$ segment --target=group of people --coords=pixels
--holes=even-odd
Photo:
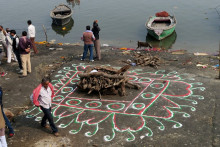
[[[93,23],[93,27],[91,31],[90,28],[91,30],[90,26],[86,26],[86,31],[84,32],[82,37],[81,38],[84,42],[84,50],[83,55],[81,59],[83,61],[84,61],[87,55],[89,49],[90,52],[90,56],[89,58],[90,62],[93,62],[94,61],[93,54],[93,46],[95,46],[96,55],[95,59],[96,58],[99,60],[101,60],[100,44],[99,35],[100,30],[101,30],[98,25],[98,20],[95,20]]]
[[[33,48],[35,53],[38,53],[38,51],[35,45],[35,27],[36,26],[32,25],[31,19],[27,21],[28,27],[28,31],[24,31],[22,32],[22,36],[19,38],[15,30],[11,30],[8,28],[4,29],[3,26],[0,25],[0,46],[1,44],[3,49],[3,50],[1,49],[0,52],[0,65],[3,55],[3,51],[4,49],[5,55],[6,58],[7,56],[7,63],[10,64],[12,60],[12,56],[13,57],[13,61],[18,62],[19,70],[18,74],[22,74],[23,75],[19,76],[20,78],[27,77],[27,74],[32,72],[31,71],[30,51],[31,48]]]
[[[28,32],[24,31],[22,32],[22,36],[19,38],[16,34],[16,30],[9,30],[7,27],[5,31],[1,25],[0,28],[0,41],[6,54],[5,55],[7,58],[7,63],[11,63],[12,58],[13,56],[14,61],[18,63],[20,69],[19,73],[23,73],[21,77],[26,77],[27,73],[31,73],[30,53],[30,49],[33,48],[35,53],[39,53],[34,43],[35,35],[35,28],[30,20],[27,21],[28,25]],[[41,84],[36,87],[33,91],[33,93],[31,97],[32,101],[35,105],[35,106],[40,107],[44,115],[41,122],[41,126],[44,128],[51,128],[55,136],[59,136],[58,129],[53,121],[53,117],[51,111],[52,99],[54,96],[54,90],[49,78],[43,78]],[[95,46],[96,54],[96,59],[101,60],[99,33],[100,29],[98,25],[98,21],[96,19],[93,24],[92,30],[90,30],[90,26],[86,26],[86,30],[83,34],[82,40],[84,41],[84,50],[83,57],[80,59],[83,60],[86,58],[88,50],[90,51],[90,57],[89,59],[92,63],[94,61],[93,54],[93,46]],[[7,147],[7,144],[5,136],[5,124],[9,130],[9,137],[14,136],[14,131],[9,121],[5,115],[3,109],[2,96],[3,98],[3,91],[1,87],[0,88],[0,143],[0,147]],[[50,125],[45,122],[48,120]],[[0,55],[3,53],[0,51]]]

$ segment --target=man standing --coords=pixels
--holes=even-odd
[[[14,61],[18,62],[17,61],[17,60],[16,56],[12,50],[12,43],[13,43],[10,35],[10,31],[9,28],[6,28],[6,33],[7,31],[6,37],[7,51],[7,63],[11,63],[12,56],[13,54]]]
[[[30,40],[30,39],[27,38],[27,32],[25,31],[22,32],[22,36],[19,40],[19,50],[22,64],[23,70],[22,76],[19,76],[20,78],[27,77],[27,73],[31,74],[29,73],[31,73],[31,69],[30,54],[30,50],[32,46],[32,44]]]
[[[0,111],[2,112],[3,116],[4,119],[7,127],[8,127],[9,131],[9,137],[13,137],[14,135],[14,131],[12,127],[10,122],[4,113],[3,108],[3,101],[2,103],[3,91],[1,87],[0,88],[0,102],[1,110]]]
[[[98,60],[101,60],[100,43],[99,36],[100,29],[101,30],[98,25],[98,20],[96,20],[93,22],[93,26],[92,31],[95,37],[94,46],[95,46],[96,54],[96,58],[98,58]]]
[[[28,39],[29,37],[32,43],[35,54],[39,52],[38,51],[35,44],[35,27],[36,26],[32,25],[32,21],[30,20],[27,21],[28,27]]]
[[[7,51],[6,38],[6,31],[2,28],[4,27],[0,25],[0,43],[2,46],[5,53],[6,58],[7,56]]]
[[[20,54],[18,47],[19,43],[19,39],[17,35],[16,36],[16,31],[15,30],[11,30],[10,32],[12,39],[12,44],[13,52],[15,53],[19,66],[20,71],[17,73],[23,73],[23,71],[22,68],[23,70],[22,66]]]
[[[34,88],[33,95],[33,103],[38,107],[40,107],[44,114],[43,118],[42,119],[41,126],[45,128],[49,128],[49,127],[46,123],[47,118],[49,122],[49,123],[54,135],[57,136],[59,136],[58,130],[54,123],[52,114],[51,113],[51,107],[52,99],[54,96],[54,92],[53,87],[48,78],[43,78],[41,83],[35,90]]]
[[[86,32],[83,33],[83,37],[81,38],[84,42],[84,48],[83,57],[81,59],[83,62],[85,58],[86,58],[88,50],[89,48],[90,54],[90,62],[91,62],[95,61],[93,59],[93,42],[95,39],[95,38],[92,31],[90,30],[90,26],[86,26]]]

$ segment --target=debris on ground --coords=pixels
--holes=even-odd
[[[103,47],[109,47],[111,45],[107,44],[102,44]]]
[[[122,96],[124,96],[126,93],[125,87],[137,89],[138,89],[142,88],[137,84],[136,84],[129,82],[129,78],[123,74],[130,68],[130,65],[127,65],[118,70],[109,66],[100,66],[88,68],[82,73],[79,74],[80,80],[77,85],[79,89],[86,91],[87,91],[88,94],[90,94],[94,91],[98,92],[99,93],[100,101],[101,99],[101,94],[117,95],[118,94]]]
[[[143,54],[140,52],[135,52],[133,55],[134,61],[129,60],[125,61],[122,61],[133,66],[139,65],[144,66],[149,66],[157,68],[159,66],[159,62],[160,60],[157,56],[153,56],[149,53]]]
[[[196,56],[206,56],[210,54],[206,53],[199,53],[197,52],[193,54]]]
[[[62,48],[56,48],[56,50],[61,51],[64,49]]]
[[[208,64],[197,64],[196,66],[198,67],[207,68],[208,66]]]
[[[187,50],[174,50],[169,52],[171,52],[171,54],[179,55],[187,53]]]

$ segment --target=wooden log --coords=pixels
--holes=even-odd
[[[100,77],[101,79],[101,75],[102,76],[106,78],[108,78],[112,79],[110,78],[115,79],[122,79],[125,77],[123,76],[115,75],[111,75],[101,72],[96,72],[92,73],[79,73],[79,77],[82,78],[88,78],[92,76],[95,77]]]
[[[128,82],[124,85],[129,88],[134,88],[139,90],[140,88],[141,90],[141,86],[137,84],[129,82]]]

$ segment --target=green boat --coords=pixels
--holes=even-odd
[[[174,16],[162,17],[151,16],[147,21],[145,25],[147,29],[149,34],[158,40],[161,40],[169,36],[174,32],[176,24],[177,24],[176,18]]]

